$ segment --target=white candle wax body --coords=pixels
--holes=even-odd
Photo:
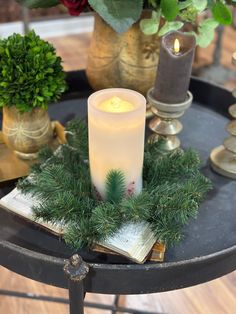
[[[108,89],[97,92],[91,95],[88,100],[88,113],[89,135],[89,158],[91,177],[94,187],[101,197],[105,198],[105,186],[107,174],[112,170],[120,170],[124,175],[128,194],[140,193],[142,189],[142,173],[144,150],[145,116],[146,110],[146,100],[142,95],[134,91],[125,89],[118,89]],[[114,108],[109,111],[109,107],[100,105],[110,99],[115,96],[130,104],[124,104],[118,109]]]

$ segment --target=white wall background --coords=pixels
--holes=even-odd
[[[92,32],[94,19],[93,16],[79,16],[81,17],[63,18],[55,20],[39,21],[35,21],[30,23],[30,29],[34,29],[37,34],[44,38],[49,37],[56,37],[89,32]],[[23,22],[12,22],[10,23],[6,23],[0,24],[0,38],[8,37],[14,33],[19,33],[23,34]]]

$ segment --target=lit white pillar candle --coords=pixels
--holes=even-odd
[[[107,174],[112,170],[119,170],[123,172],[128,194],[140,193],[142,189],[142,172],[144,152],[145,114],[146,116],[146,99],[140,94],[131,90],[118,88],[102,90],[94,93],[88,98],[88,115],[89,137],[89,158],[91,178],[94,187],[103,199],[105,195],[105,185]]]

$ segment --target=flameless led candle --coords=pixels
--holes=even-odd
[[[112,89],[107,89],[96,92],[88,98],[88,116],[89,138],[89,158],[91,178],[96,192],[103,198],[105,197],[105,185],[107,174],[112,170],[119,170],[123,172],[128,194],[140,193],[142,189],[142,173],[144,150],[145,116],[146,112],[146,99],[140,94],[132,90],[117,88]]]
[[[168,104],[174,104],[183,102],[186,100],[188,91],[193,60],[196,42],[195,37],[191,35],[177,31],[169,33],[162,38],[161,45],[159,62],[158,67],[156,80],[153,93],[154,98],[159,101]]]

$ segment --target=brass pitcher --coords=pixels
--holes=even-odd
[[[116,33],[98,14],[95,14],[95,21],[94,30],[88,55],[88,59],[86,73],[90,84],[94,90],[98,90],[113,87],[120,87],[132,89],[146,95],[146,93],[154,84],[159,56],[160,46],[160,40],[157,34],[148,36],[142,33],[139,25],[139,21],[132,26],[129,30],[121,34]],[[147,18],[151,16],[151,11],[144,11],[141,18]]]
[[[50,120],[47,111],[40,108],[36,108],[29,112],[21,113],[13,106],[11,107],[3,107],[3,125],[2,129],[4,142],[10,148],[22,159],[32,159],[37,158],[37,153],[41,147],[48,144],[52,140],[53,136],[53,132]]]

